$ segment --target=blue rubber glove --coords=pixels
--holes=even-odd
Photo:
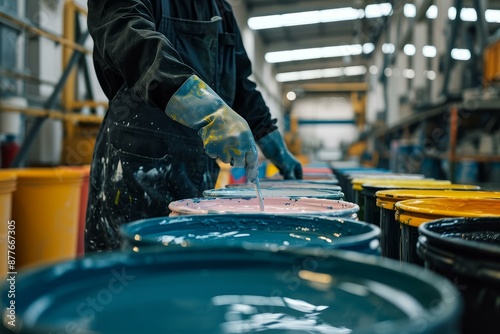
[[[279,170],[284,179],[302,179],[303,175],[301,163],[289,152],[283,139],[278,130],[275,130],[262,138],[257,142],[264,156],[274,164]]]
[[[248,180],[252,182],[258,177],[258,154],[256,144],[247,122],[233,110],[204,82],[194,74],[186,81],[172,97],[167,104],[165,112],[173,120],[198,131],[198,135],[201,137],[206,154],[213,158],[218,158],[222,161],[236,167],[245,167]]]

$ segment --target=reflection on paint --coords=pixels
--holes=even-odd
[[[269,244],[273,244],[289,246],[303,246],[306,244],[313,244],[319,246],[323,245],[327,246],[331,245],[337,238],[341,238],[341,234],[337,233],[329,235],[312,231],[307,232],[279,230],[275,231],[271,230],[235,230],[237,231],[223,232],[194,233],[194,231],[173,231],[169,234],[159,236],[157,240],[166,246],[173,245],[189,244],[190,241],[200,241],[206,243],[221,241],[230,241],[233,239],[239,239],[243,242],[249,243],[260,244],[264,243]]]
[[[261,332],[269,330],[298,331],[303,331],[309,333],[347,334],[352,333],[352,330],[344,327],[335,327],[323,321],[320,317],[322,311],[328,309],[328,306],[322,305],[314,305],[303,300],[284,297],[271,297],[251,295],[220,295],[212,298],[212,305],[226,307],[224,319],[226,320],[221,325],[223,333],[248,333]],[[262,312],[261,309],[271,310],[278,309],[283,312]]]

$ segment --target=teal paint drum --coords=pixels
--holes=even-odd
[[[449,279],[462,294],[465,304],[462,322],[462,334],[491,334],[499,332],[498,320],[500,316],[500,218],[449,218],[436,220],[421,224],[418,229],[419,235],[417,246],[417,253],[423,259],[425,267]]]
[[[318,250],[270,251],[258,249],[199,247],[173,251],[136,253],[116,252],[95,255],[18,275],[16,282],[16,323],[20,332],[107,334],[167,333],[186,334],[199,333],[210,334],[257,333],[348,334],[398,333],[456,334],[462,305],[460,295],[450,282],[431,272],[426,272],[409,265],[402,268],[394,262],[374,256],[352,252]],[[4,284],[1,289],[1,307],[5,314],[10,303],[8,293],[9,286]]]
[[[261,246],[273,249],[295,248],[300,247],[334,249],[343,249],[378,255],[380,254],[379,243],[380,229],[372,224],[351,220],[330,217],[267,215],[251,214],[247,215],[227,214],[223,215],[198,215],[178,217],[161,217],[141,220],[122,225],[121,231],[124,241],[124,249],[137,251],[153,247],[161,249],[168,247],[173,248],[192,247],[197,245],[224,246]]]
[[[278,197],[301,198],[315,198],[337,200],[343,199],[344,195],[342,192],[328,189],[316,188],[318,189],[298,188],[262,188],[262,197]],[[254,189],[244,188],[222,188],[220,189],[212,189],[203,191],[203,196],[207,197],[228,198],[244,198],[255,197],[256,193]]]
[[[213,198],[198,198],[179,200],[170,203],[168,207],[171,211],[170,216],[209,214],[229,214],[233,213],[242,214],[253,214],[257,213],[264,214],[307,215],[322,216],[352,219],[357,219],[357,213],[359,210],[359,206],[353,203],[337,200],[313,198],[266,197],[263,198],[264,208],[261,212],[259,200],[255,197],[250,198]]]

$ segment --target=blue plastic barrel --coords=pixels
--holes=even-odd
[[[367,333],[457,334],[462,305],[460,296],[451,283],[437,275],[409,265],[402,267],[393,261],[370,255],[344,251],[302,250],[271,251],[259,249],[202,247],[160,252],[100,254],[17,275],[16,284],[16,324],[19,332],[108,334],[167,333],[185,334],[280,333],[326,333],[330,334]],[[1,305],[5,320],[10,302],[8,295],[9,284],[4,284],[0,289]]]
[[[343,249],[379,255],[380,251],[379,243],[380,229],[374,225],[352,220],[329,217],[302,216],[298,215],[289,216],[285,215],[257,214],[240,215],[236,214],[215,214],[210,216],[199,215],[176,217],[162,217],[141,220],[122,225],[121,232],[124,239],[124,249],[136,251],[153,247],[160,249],[169,248],[193,247],[198,245],[237,246],[255,245],[277,249],[304,247],[310,248],[314,247],[330,249]]]

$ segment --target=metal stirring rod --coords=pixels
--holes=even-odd
[[[258,200],[259,200],[260,211],[263,212],[264,210],[264,205],[261,191],[260,187],[259,180],[257,177],[254,182],[254,187],[256,191]]]

